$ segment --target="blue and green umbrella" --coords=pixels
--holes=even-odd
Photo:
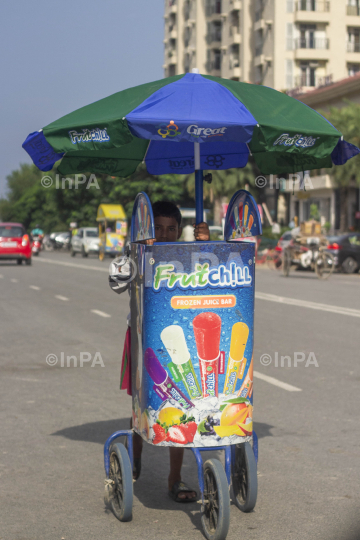
[[[171,173],[188,174],[197,171],[245,167],[251,154],[262,174],[285,174],[340,165],[360,152],[358,148],[343,140],[342,134],[320,114],[297,100],[271,88],[193,73],[188,73],[145,84],[119,92],[68,114],[27,137],[23,146],[39,169],[49,171],[57,161],[62,159],[58,169],[61,174],[92,172],[124,177],[130,176],[141,162],[145,162],[148,172],[155,175]]]

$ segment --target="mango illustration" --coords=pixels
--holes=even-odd
[[[252,413],[252,407],[250,404],[248,407],[246,403],[229,403],[222,412],[221,418],[220,423],[221,421],[221,426],[225,426],[236,425],[240,423],[244,423],[247,417],[251,417]]]
[[[242,430],[239,426],[235,425],[231,425],[229,426],[214,426],[214,429],[217,435],[221,437],[228,437],[232,435],[235,435],[244,436],[244,434]]]
[[[253,428],[253,423],[252,421],[246,424],[242,423],[237,424],[239,425],[238,426],[244,433],[244,435],[249,436],[252,434]]]

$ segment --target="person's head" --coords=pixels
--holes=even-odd
[[[155,225],[155,234],[156,242],[174,242],[178,240],[182,234],[181,219],[181,214],[179,209],[174,203],[166,201],[158,201],[152,205]]]

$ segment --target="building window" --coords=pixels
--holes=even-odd
[[[221,50],[217,49],[216,49],[212,52],[214,53],[213,56],[214,57],[213,62],[213,68],[211,69],[217,70],[221,70]]]
[[[233,44],[230,49],[229,64],[229,69],[231,70],[235,68],[240,66],[239,55],[239,45],[237,44]]]
[[[348,76],[350,77],[355,75],[360,72],[360,64],[348,64]]]
[[[292,50],[293,48],[293,23],[287,23],[286,32],[286,46],[287,50]]]
[[[286,88],[289,89],[293,88],[293,61],[294,60],[288,59],[286,61]]]
[[[263,32],[264,31],[260,30],[255,33],[255,55],[256,57],[261,55],[263,51]]]
[[[287,11],[288,13],[292,13],[294,10],[294,0],[287,0]]]
[[[206,3],[206,16],[209,17],[214,14],[221,14],[222,10],[221,12],[222,7],[221,4],[221,0],[207,0]]]
[[[300,80],[298,86],[315,87],[316,85],[316,67],[314,67],[309,64],[304,64],[300,66]]]
[[[350,52],[360,52],[360,28],[353,28],[349,27],[348,30],[348,34],[347,51]]]
[[[255,84],[262,84],[263,76],[263,70],[262,65],[255,67]]]
[[[176,74],[176,66],[172,64],[173,65],[169,65],[168,71],[169,73],[170,78],[171,76],[175,76]]]
[[[347,15],[354,16],[359,16],[360,14],[360,4],[359,0],[348,0],[347,7]]]

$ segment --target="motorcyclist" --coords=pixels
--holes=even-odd
[[[44,231],[41,229],[39,224],[36,224],[35,228],[31,231],[31,235],[34,237],[41,237],[41,239],[44,235]]]

